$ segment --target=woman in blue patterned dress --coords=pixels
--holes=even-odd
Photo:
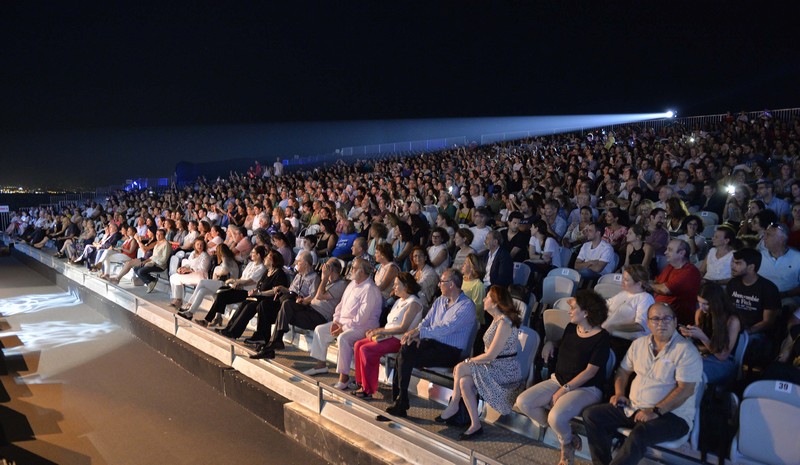
[[[452,397],[448,406],[435,421],[445,422],[457,413],[462,397],[468,410],[471,422],[469,428],[459,436],[459,440],[470,439],[483,433],[479,417],[476,392],[493,408],[502,414],[509,414],[521,386],[521,369],[517,356],[521,349],[518,337],[521,318],[513,303],[512,297],[505,287],[491,286],[484,300],[484,310],[493,317],[493,321],[487,330],[483,338],[486,349],[485,353],[465,360],[454,367],[454,388]]]

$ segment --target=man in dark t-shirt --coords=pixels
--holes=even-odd
[[[726,289],[740,318],[743,330],[749,333],[749,341],[746,358],[758,355],[758,360],[751,360],[756,363],[768,361],[774,348],[772,341],[774,325],[781,307],[778,289],[775,284],[757,273],[761,263],[761,254],[753,248],[746,248],[735,252],[731,266],[732,272],[732,278],[727,285]]]
[[[519,230],[520,222],[524,216],[519,212],[513,212],[509,215],[508,222],[508,227],[503,234],[503,242],[500,246],[507,250],[511,256],[513,261],[518,262],[524,262],[528,257],[528,245],[530,238],[530,232],[523,232]]]

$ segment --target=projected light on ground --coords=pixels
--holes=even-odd
[[[110,322],[96,323],[78,323],[66,321],[46,321],[48,322],[22,324],[20,330],[3,333],[17,336],[23,345],[15,348],[21,353],[39,351],[92,341],[120,328]],[[10,354],[13,349],[9,349],[5,354]]]
[[[69,292],[52,294],[34,294],[5,299],[0,300],[0,315],[7,317],[10,316],[28,313],[33,313],[53,308],[71,307],[82,303],[77,293]]]

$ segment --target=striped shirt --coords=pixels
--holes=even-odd
[[[454,303],[449,304],[449,299],[443,296],[435,300],[430,310],[419,327],[421,339],[432,339],[444,344],[461,349],[465,349],[469,343],[470,335],[477,324],[475,304],[465,293],[461,292]]]

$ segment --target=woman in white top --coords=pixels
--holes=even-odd
[[[547,274],[551,269],[561,267],[561,259],[560,246],[554,237],[549,233],[546,222],[541,219],[536,219],[531,226],[531,237],[529,243],[529,259],[525,262],[531,269],[531,277],[528,281],[533,283],[534,292],[541,296],[543,281]]]
[[[711,240],[713,246],[708,253],[704,261],[700,264],[699,269],[700,273],[704,280],[715,282],[719,284],[726,284],[731,278],[731,265],[733,258],[733,247],[736,240],[736,233],[732,228],[726,225],[722,225],[717,228]]]
[[[430,262],[438,276],[441,276],[444,271],[450,266],[449,254],[447,248],[447,243],[449,240],[449,234],[442,228],[436,227],[432,230],[431,237],[431,244],[428,248],[428,257]]]
[[[171,298],[172,296],[171,305],[178,308],[182,305],[184,293],[184,285],[195,285],[207,277],[208,271],[211,261],[210,257],[206,251],[206,244],[203,239],[197,238],[194,243],[194,250],[188,257],[183,259],[181,267],[177,270],[176,274],[170,276]]]
[[[643,265],[631,265],[624,268],[622,280],[622,291],[607,300],[608,316],[601,326],[610,333],[615,331],[625,333],[619,337],[631,340],[649,333],[647,323],[647,311],[654,302],[653,296],[644,290],[643,285],[649,281],[649,272]]]
[[[170,275],[175,274],[183,258],[193,249],[193,245],[195,241],[200,235],[197,221],[188,221],[188,231],[181,242],[179,250],[174,253],[170,258],[169,273]]]
[[[417,326],[422,318],[422,303],[416,294],[420,291],[419,285],[411,274],[407,272],[401,272],[394,281],[394,293],[398,298],[387,318],[387,323],[385,327],[368,330],[365,338],[356,342],[354,347],[355,359],[355,374],[356,382],[362,387],[352,393],[356,396],[365,399],[371,398],[378,388],[378,374],[381,356],[398,352],[401,346],[401,337],[406,331]]]
[[[222,287],[225,281],[231,279],[236,280],[239,276],[239,268],[234,255],[230,248],[226,244],[221,244],[217,249],[217,260],[221,265],[216,266],[212,274],[212,279],[202,279],[196,284],[195,289],[186,306],[178,314],[184,318],[191,319],[192,315],[199,307],[205,297],[212,294]]]
[[[531,238],[529,242],[529,253],[530,261],[538,265],[546,265],[538,268],[557,268],[562,266],[560,252],[560,247],[556,239],[548,233],[547,225],[545,221],[540,219],[533,222],[531,229]]]

